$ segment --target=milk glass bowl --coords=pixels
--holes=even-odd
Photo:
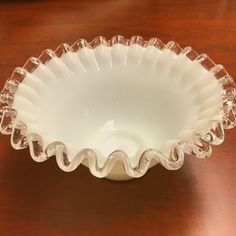
[[[62,44],[54,51],[48,49],[43,52],[39,58],[31,57],[23,67],[16,68],[11,76],[6,82],[1,94],[1,133],[6,134],[11,134],[11,143],[14,149],[29,148],[32,158],[39,162],[44,161],[54,155],[59,167],[65,171],[72,171],[81,164],[87,166],[93,175],[100,178],[104,177],[116,180],[122,180],[144,176],[149,168],[159,163],[169,170],[174,170],[180,168],[184,161],[185,154],[190,154],[200,158],[211,156],[211,145],[221,144],[224,139],[224,128],[233,128],[235,124],[235,85],[232,78],[221,65],[217,65],[205,54],[198,55],[191,47],[182,48],[172,41],[164,44],[157,37],[146,41],[139,36],[134,36],[129,39],[119,36],[114,36],[111,40],[107,40],[103,37],[98,37],[89,43],[83,39],[78,40],[71,47],[67,44]]]

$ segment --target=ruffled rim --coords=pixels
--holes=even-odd
[[[38,58],[31,57],[23,67],[17,67],[5,84],[0,96],[0,130],[2,134],[11,135],[11,144],[14,149],[23,149],[29,146],[30,154],[35,161],[40,162],[47,160],[50,156],[56,156],[56,160],[59,167],[65,171],[72,171],[78,167],[83,161],[87,159],[90,171],[94,176],[102,178],[108,175],[118,160],[123,162],[125,171],[130,177],[141,177],[146,173],[153,159],[160,163],[166,168],[170,170],[178,169],[183,165],[185,154],[190,154],[199,158],[205,158],[210,156],[212,151],[211,145],[220,145],[224,140],[224,129],[229,129],[235,127],[236,123],[235,113],[236,115],[236,86],[232,78],[222,65],[216,64],[205,54],[197,54],[190,46],[182,49],[179,45],[172,41],[165,44],[158,38],[152,38],[146,42],[141,36],[134,36],[129,39],[124,38],[123,36],[117,35],[108,40],[100,36],[95,38],[89,43],[83,39],[79,39],[72,45],[62,44],[54,51],[50,49],[45,50]],[[96,152],[91,149],[82,149],[70,162],[67,153],[67,149],[66,145],[58,141],[51,143],[45,148],[43,148],[43,137],[35,133],[27,134],[27,125],[23,122],[16,119],[17,112],[12,105],[14,101],[14,95],[19,85],[23,80],[28,72],[32,73],[40,64],[44,64],[54,57],[60,57],[64,54],[70,52],[76,52],[83,48],[89,48],[93,49],[100,45],[111,46],[115,44],[120,44],[129,46],[136,43],[142,47],[153,46],[161,50],[167,49],[172,51],[177,54],[182,54],[188,57],[192,61],[197,61],[207,70],[213,73],[215,77],[222,89],[222,107],[220,107],[218,115],[213,118],[210,122],[209,129],[204,131],[193,130],[191,133],[191,142],[187,141],[184,136],[171,144],[172,146],[169,156],[165,156],[162,152],[156,149],[146,149],[140,156],[138,165],[134,168],[130,163],[128,155],[124,151],[117,150],[111,153],[107,158],[103,167],[99,166]]]

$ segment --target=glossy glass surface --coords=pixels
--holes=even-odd
[[[211,155],[211,145],[218,145],[224,141],[224,128],[233,128],[235,124],[235,85],[232,78],[221,65],[217,65],[205,54],[198,55],[192,48],[188,47],[183,49],[177,44],[171,41],[164,45],[157,37],[146,41],[139,36],[134,36],[129,39],[119,36],[114,36],[111,40],[107,40],[103,37],[97,37],[90,43],[83,39],[78,40],[71,46],[64,44],[60,45],[55,51],[51,50],[44,51],[39,58],[30,58],[22,68],[16,68],[11,77],[6,82],[1,94],[1,133],[6,134],[11,134],[11,142],[13,147],[17,149],[29,147],[32,158],[37,161],[43,161],[54,155],[60,168],[66,171],[72,171],[81,163],[88,166],[92,174],[98,177],[104,177],[114,170],[114,166],[124,166],[125,172],[118,170],[116,174],[120,178],[126,174],[131,177],[140,177],[145,174],[149,167],[159,162],[168,169],[177,169],[181,167],[184,161],[185,153],[194,155],[199,158],[204,158]],[[149,90],[156,87],[153,83],[155,75],[147,76],[146,72],[151,71],[153,66],[157,72],[157,78],[172,79],[162,84],[156,84],[166,92],[161,96],[154,96],[152,101],[146,101],[140,108],[140,113],[134,117],[142,117],[136,125],[133,116],[131,124],[126,120],[121,124],[125,138],[121,140],[108,142],[93,146],[93,140],[89,134],[90,143],[81,144],[73,141],[85,136],[77,136],[78,131],[83,128],[83,124],[77,131],[74,124],[70,119],[73,115],[74,108],[76,119],[86,112],[89,113],[91,121],[86,120],[83,134],[88,134],[88,128],[94,124],[91,118],[96,117],[98,113],[91,113],[95,101],[105,104],[114,95],[119,95],[116,91],[125,91],[119,99],[124,98],[120,105],[121,109],[112,110],[112,102],[106,104],[105,118],[109,115],[112,119],[104,118],[103,127],[112,127],[112,120],[119,120],[124,107],[126,107],[125,114],[129,114],[129,118],[139,111],[139,106],[146,96],[142,89],[147,85]],[[104,96],[104,101],[99,100],[102,96],[93,97],[92,104],[86,102],[89,96],[84,101],[83,111],[79,112],[71,102],[63,104],[62,94],[68,95],[76,86],[80,86],[80,82],[56,83],[56,86],[52,85],[54,77],[68,79],[73,79],[73,74],[86,74],[85,79],[97,77],[96,88],[102,87],[98,94],[110,91],[111,97]],[[43,93],[42,89],[39,94],[31,95],[27,88],[23,94],[22,86],[38,88],[44,79],[44,88],[55,88],[54,97],[63,108],[53,112],[52,121],[48,122],[52,108],[47,106],[52,100],[50,96],[46,101],[46,105],[42,106],[43,100],[37,100],[41,112],[37,118],[37,122],[48,125],[33,127],[23,112],[27,110],[33,114],[32,106],[27,104],[18,97],[29,98],[47,98],[47,94],[53,94],[53,90],[49,93]],[[165,124],[162,133],[159,126],[153,126],[148,133],[146,127],[138,133],[133,133],[142,123],[149,114],[155,118],[152,125],[162,124],[169,118],[173,119]],[[168,110],[168,106],[163,110],[157,110],[155,114],[163,114],[163,121],[159,123],[153,114],[155,102],[160,108],[160,98],[167,102],[169,96],[171,106],[175,109],[173,115]],[[193,95],[197,98],[198,103],[189,108],[183,104]],[[116,77],[117,74],[125,80],[120,85],[109,81],[108,77]],[[130,90],[125,90],[128,86],[126,78],[127,74],[138,78],[134,84],[130,83]],[[103,134],[91,129],[91,133],[99,134],[94,143],[99,143]],[[184,92],[186,87],[188,91],[183,99],[176,102]],[[80,92],[85,91],[88,96],[89,92],[85,85]],[[168,90],[173,84],[173,80],[176,84],[173,91]],[[135,126],[129,134],[129,130],[133,122]],[[190,110],[195,114],[188,118]],[[162,89],[152,92],[161,94]],[[116,136],[120,137],[121,133],[119,129]],[[182,119],[184,126],[178,126]],[[163,139],[159,142],[154,143],[158,138]],[[148,104],[150,104],[150,110],[146,110]],[[133,140],[141,140],[141,144]],[[173,95],[164,97],[167,93]],[[71,122],[70,130],[67,124]],[[96,94],[94,89],[91,96]],[[63,118],[63,114],[70,115]],[[58,132],[63,127],[63,132]],[[128,98],[123,94],[129,94]],[[58,117],[56,123],[54,117]],[[43,78],[38,81],[37,77]],[[122,74],[124,67],[126,71]],[[136,99],[141,97],[141,101]],[[141,81],[140,85],[136,82]],[[177,91],[177,95],[173,94]]]

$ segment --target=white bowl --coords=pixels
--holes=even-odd
[[[102,37],[97,37],[90,43],[84,40],[79,40],[71,46],[63,44],[55,51],[45,50],[39,58],[30,58],[22,68],[16,68],[11,77],[7,82],[1,94],[2,107],[1,112],[1,133],[6,134],[11,134],[11,143],[14,148],[21,149],[29,146],[32,158],[37,161],[44,161],[49,157],[55,155],[59,167],[65,171],[72,171],[81,163],[89,167],[92,174],[98,177],[106,177],[111,179],[120,180],[143,176],[149,168],[159,162],[168,169],[177,169],[182,166],[185,153],[194,155],[200,158],[208,157],[211,153],[211,144],[221,144],[224,139],[224,128],[231,128],[235,126],[235,86],[232,79],[221,65],[216,65],[204,54],[199,55],[190,47],[182,49],[174,42],[163,44],[157,37],[146,41],[137,35],[128,40],[120,36],[114,36],[110,41]]]

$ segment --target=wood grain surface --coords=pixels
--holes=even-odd
[[[204,236],[236,236],[236,129],[226,131],[226,139],[223,145],[214,147],[212,156],[205,160],[199,160],[192,157],[186,158],[184,166],[179,171],[168,171],[159,165],[150,170],[143,178],[126,182],[114,182],[93,177],[85,167],[80,167],[72,173],[64,173],[57,166],[53,158],[46,162],[39,164],[34,162],[30,157],[28,150],[16,151],[11,148],[8,136],[0,136],[0,236],[77,235],[119,235]],[[184,46],[192,45],[198,52],[206,52],[217,62],[223,64],[231,74],[236,76],[236,0],[179,0],[148,0],[72,1],[0,1],[0,86],[2,86],[15,67],[21,65],[31,56],[37,56],[46,48],[55,48],[59,43],[66,42],[71,43],[78,38],[86,38],[90,40],[95,36],[102,35],[108,38],[116,34],[121,34],[127,37],[138,34],[147,39],[156,35],[165,42],[173,40]]]

